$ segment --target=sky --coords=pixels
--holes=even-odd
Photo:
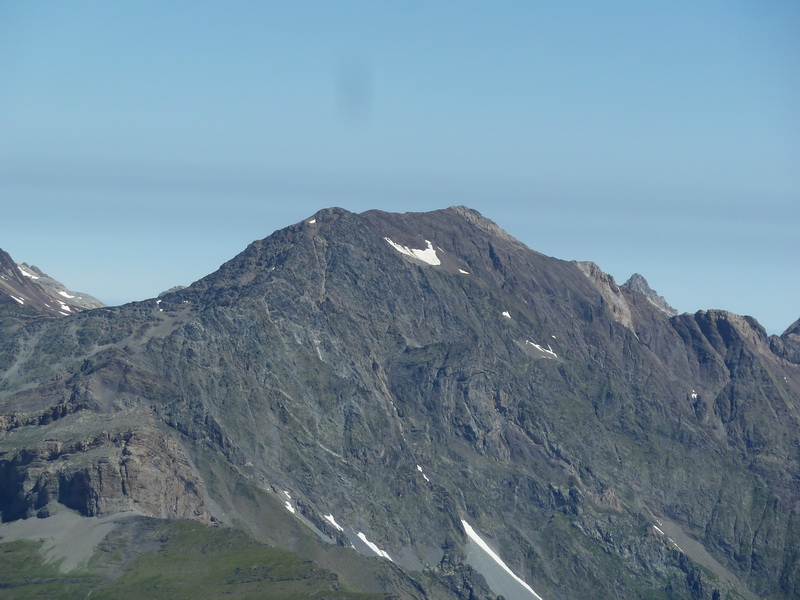
[[[0,0],[0,246],[19,262],[34,264],[69,287],[114,305],[153,297],[175,285],[187,285],[211,272],[254,241],[332,205],[350,210],[427,211],[454,205],[469,205],[535,250],[564,260],[592,260],[621,283],[637,271],[681,313],[717,308],[756,317],[770,333],[779,334],[800,317],[800,6],[796,0],[438,2],[328,2],[210,1],[65,2]]]

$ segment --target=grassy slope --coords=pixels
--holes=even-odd
[[[146,540],[156,545],[156,549],[144,553],[130,560],[126,560],[126,542],[112,539],[96,555],[85,570],[63,574],[55,564],[43,564],[38,543],[25,541],[0,544],[0,596],[11,599],[44,598],[70,599],[87,597],[108,599],[141,598],[195,599],[199,596],[205,598],[256,599],[379,599],[383,595],[365,594],[342,589],[335,575],[290,552],[258,544],[237,530],[210,528],[191,522],[160,522],[145,534]]]

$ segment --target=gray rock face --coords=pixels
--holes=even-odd
[[[671,307],[662,296],[658,295],[656,291],[651,288],[645,278],[638,273],[634,273],[622,286],[639,293],[643,295],[655,306],[661,310],[666,314],[670,316],[678,315],[678,311]]]
[[[143,514],[245,524],[258,538],[296,550],[299,529],[314,532],[323,550],[303,549],[346,580],[364,580],[365,589],[411,598],[486,597],[522,587],[486,581],[520,578],[542,598],[717,598],[734,591],[744,598],[794,598],[800,591],[795,549],[800,546],[798,465],[800,374],[796,328],[769,338],[757,321],[718,310],[670,317],[644,294],[615,283],[596,266],[560,261],[532,251],[473,210],[458,207],[435,212],[396,214],[328,209],[259,241],[200,281],[154,300],[85,312],[66,319],[34,321],[0,340],[0,509],[3,521],[46,512],[53,501],[95,515],[133,509]],[[368,569],[343,560],[351,544],[373,558]]]

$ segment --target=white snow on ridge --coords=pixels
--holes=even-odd
[[[23,276],[30,278],[34,280],[39,279],[39,276],[38,276],[31,272],[26,270],[23,266],[19,265],[17,265],[18,268]]]
[[[375,544],[369,541],[366,536],[363,532],[358,532],[357,536],[374,552],[380,557],[385,558],[393,562],[394,562],[391,558],[388,553],[382,550]]]
[[[548,349],[544,349],[541,345],[535,343],[528,340],[526,340],[526,344],[530,344],[538,350],[546,354],[551,355],[544,357],[549,359],[552,358],[557,358],[557,354],[551,349],[550,345],[548,345]]]
[[[670,542],[674,545],[676,549],[682,553],[684,552],[672,538],[668,537],[669,542]]]
[[[59,291],[58,293],[65,298],[72,299],[76,297],[74,295],[70,295],[64,291]]]
[[[656,525],[652,525],[652,526],[656,532],[662,536],[666,537],[669,542],[679,551],[683,553],[683,551],[673,539],[665,534],[664,531],[657,526]],[[660,520],[659,523],[660,525]]]
[[[441,265],[441,261],[438,257],[431,241],[426,240],[427,249],[415,249],[395,243],[390,238],[386,237],[384,239],[399,252],[408,256],[415,258],[433,266]]]
[[[323,517],[328,521],[339,531],[343,532],[344,530],[336,521],[332,514],[328,514],[330,515],[324,515]]]
[[[462,519],[462,525],[467,535],[474,541],[501,567],[512,577],[529,591],[533,596],[539,600],[543,600],[527,583],[515,574],[511,570],[477,533],[469,524],[469,523]]]

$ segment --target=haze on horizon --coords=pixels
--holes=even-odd
[[[780,333],[800,316],[797,237],[800,215],[800,7],[790,0],[651,4],[616,0],[602,4],[517,2],[291,3],[144,2],[128,5],[93,2],[0,2],[0,246],[17,260],[34,264],[65,284],[112,304],[153,297],[165,289],[201,278],[256,240],[331,205],[352,210],[428,211],[460,203],[476,209],[535,250],[563,259],[592,260],[621,283],[637,271],[680,312],[719,308],[756,317],[770,333]]]

